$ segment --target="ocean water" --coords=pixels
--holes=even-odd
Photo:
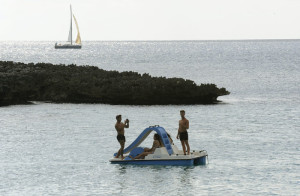
[[[35,102],[31,105],[17,105],[0,108],[0,195],[165,195],[300,195],[300,44],[300,40],[252,40],[250,41],[182,41],[144,42],[136,41],[84,42],[82,50],[55,50],[53,42],[0,42],[0,60],[27,62],[45,62],[60,64],[92,65],[106,70],[133,71],[141,73],[148,73],[153,76],[180,77],[193,80],[197,83],[214,83],[219,87],[226,87],[232,94],[218,98],[223,102],[217,105],[145,106],[120,106],[100,104],[59,104]],[[116,113],[130,120],[130,128],[126,130],[126,145],[130,144],[143,129],[151,125],[162,125],[172,136],[177,146],[181,148],[179,141],[175,139],[181,109],[186,110],[186,117],[190,120],[189,139],[191,150],[207,150],[209,161],[208,165],[192,167],[111,165],[108,161],[119,147],[114,126]],[[151,146],[151,137],[144,142],[142,146]]]

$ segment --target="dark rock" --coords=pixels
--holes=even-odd
[[[27,64],[8,61],[0,61],[0,105],[23,104],[29,101],[51,101],[59,103],[98,103],[139,105],[172,104],[209,104],[216,103],[218,96],[228,95],[230,93],[224,88],[217,88],[215,84],[205,84],[197,85],[192,81],[179,78],[151,77],[148,73],[142,74],[134,72],[128,72],[106,71],[93,66],[59,65],[54,65],[47,63]]]

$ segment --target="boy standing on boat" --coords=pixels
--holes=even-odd
[[[124,128],[129,128],[129,121],[130,120],[126,119],[123,124],[122,121],[121,123],[122,117],[121,115],[117,115],[116,118],[117,121],[115,125],[115,128],[118,134],[117,137],[118,142],[120,143],[121,147],[118,152],[116,157],[114,158],[118,158],[121,155],[122,160],[124,158],[123,156],[123,152],[125,144],[126,139],[125,141],[124,131],[125,133]]]
[[[187,129],[189,129],[189,122],[185,117],[185,111],[183,110],[180,111],[181,119],[180,121],[179,119],[179,126],[178,130],[177,139],[181,138],[180,139],[182,146],[184,154],[185,156],[186,154],[186,147],[187,149],[187,153],[189,156],[190,152],[190,147],[188,141],[188,134]]]

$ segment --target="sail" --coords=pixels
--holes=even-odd
[[[73,16],[76,26],[77,30],[77,37],[75,43],[80,44],[81,44],[81,39],[78,25],[77,21],[74,15]]]
[[[72,12],[72,7],[70,4],[70,27],[69,32],[68,39],[67,43],[61,44],[55,44],[55,49],[81,49],[82,45],[81,44],[81,40],[79,30],[78,24],[76,19]],[[73,44],[73,39],[72,41],[73,36],[72,27],[73,21],[73,17],[75,22],[77,30],[77,37],[75,43],[77,44]]]
[[[72,45],[72,9],[70,4],[70,8],[71,18],[70,27],[68,39],[68,42],[71,42]]]

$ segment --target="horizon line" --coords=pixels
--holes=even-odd
[[[116,40],[86,40],[81,42],[90,42],[94,41],[103,42],[167,42],[167,41],[171,42],[182,41],[182,42],[187,41],[285,41],[283,40],[293,41],[300,40],[300,38],[282,38],[278,39],[270,38],[264,38],[260,39],[189,39],[167,40],[169,39],[163,40],[150,40],[152,39],[146,40],[122,40],[124,39]],[[0,42],[15,42],[19,41],[30,42],[53,42],[68,42],[64,40],[0,40]]]

